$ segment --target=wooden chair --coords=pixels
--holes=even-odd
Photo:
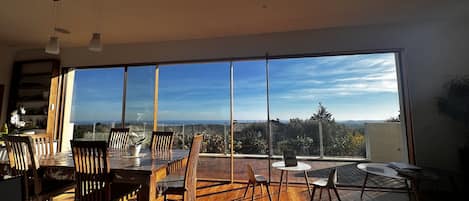
[[[108,148],[115,149],[127,149],[128,145],[129,137],[129,128],[111,128],[108,140]]]
[[[197,181],[196,177],[197,167],[201,145],[203,139],[203,135],[197,135],[193,137],[191,148],[189,154],[184,176],[182,178],[177,175],[169,175],[159,182],[166,182],[168,189],[163,193],[165,201],[167,200],[167,195],[178,195],[182,196],[183,201],[196,201],[196,189]]]
[[[336,185],[337,181],[337,169],[335,168],[333,168],[329,174],[328,178],[319,179],[313,182],[313,191],[311,197],[311,201],[313,201],[315,193],[316,188],[319,188],[320,193],[319,200],[321,200],[322,196],[322,192],[323,188],[326,188],[328,192],[329,200],[331,201],[332,199],[330,191],[332,189],[337,197],[338,200],[341,201],[340,197],[338,193]]]
[[[72,139],[71,144],[75,170],[75,178],[77,185],[75,192],[75,200],[86,201],[84,200],[97,201],[122,200],[136,194],[140,190],[140,185],[136,185],[119,183],[111,183],[110,164],[107,149],[107,145],[105,141],[73,141]]]
[[[35,152],[37,156],[50,155],[54,154],[56,151],[54,148],[54,146],[53,141],[49,135],[45,134],[35,134],[33,135],[29,135],[32,139],[33,143],[33,147],[34,147],[36,152]]]
[[[42,176],[39,171],[39,161],[36,155],[35,150],[33,147],[33,139],[29,136],[7,136],[4,138],[9,156],[10,166],[13,171],[13,175],[18,176],[23,176],[24,180],[24,186],[25,198],[36,200],[51,200],[52,197],[71,189],[75,186],[73,181],[65,181],[45,179]]]
[[[161,152],[168,151],[172,149],[173,140],[174,136],[174,132],[160,131],[153,131],[152,134],[152,138],[150,144],[150,148],[152,152]]]
[[[252,200],[254,200],[255,191],[255,187],[258,185],[260,185],[261,189],[261,195],[262,193],[262,189],[263,185],[265,185],[267,190],[268,196],[270,201],[272,200],[271,197],[269,188],[269,184],[267,180],[264,176],[260,175],[255,175],[255,174],[251,165],[249,164],[247,164],[247,171],[249,179],[244,194],[244,196],[245,198],[250,185],[252,184]]]

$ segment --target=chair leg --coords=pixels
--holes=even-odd
[[[167,196],[168,195],[164,194],[164,201],[167,201]]]
[[[327,188],[328,195],[329,199],[329,201],[332,201],[331,193],[330,192],[330,188]]]
[[[319,191],[320,191],[319,198],[320,201],[322,200],[322,194],[323,188],[321,187],[320,186]]]
[[[245,190],[243,198],[244,197],[245,198],[248,190],[251,183],[249,181],[248,183]]]
[[[269,184],[264,185],[266,186],[267,191],[269,199],[269,201],[273,201],[272,200],[269,188],[270,188],[269,185]]]
[[[314,199],[315,192],[317,187],[313,186],[313,188],[310,200],[311,201],[315,200]]]
[[[339,196],[337,188],[334,187],[333,189],[335,193],[338,200],[339,201],[341,201],[340,196]]]
[[[252,201],[254,200],[255,190],[255,186],[257,185],[253,184],[252,189]]]

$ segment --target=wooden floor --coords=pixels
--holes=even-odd
[[[197,201],[243,201],[251,200],[252,191],[250,189],[244,199],[243,196],[246,185],[241,183],[229,184],[217,182],[199,182],[199,187],[197,191]],[[310,200],[307,188],[299,185],[289,185],[288,191],[282,191],[280,200],[285,201],[299,201]],[[364,200],[385,201],[405,201],[409,200],[407,194],[403,193],[377,192],[367,191],[364,196]],[[360,193],[359,189],[347,189],[339,188],[339,193],[341,200],[360,201]],[[270,201],[264,188],[262,196],[258,186],[254,199],[255,201]],[[63,194],[54,198],[55,201],[73,201],[74,194],[70,192],[70,193]],[[278,185],[274,185],[270,188],[273,201],[277,201],[278,193]],[[322,200],[329,200],[326,192],[324,190]],[[315,200],[319,200],[319,194],[316,192]],[[333,193],[332,195],[332,199],[337,200]],[[178,199],[175,196],[174,199]]]
[[[201,157],[198,167],[198,178],[200,178],[198,184],[197,196],[199,201],[238,201],[251,200],[251,192],[249,190],[245,199],[243,195],[246,183],[237,183],[231,184],[224,182],[207,181],[206,178],[217,179],[229,179],[229,159],[225,158],[207,158]],[[337,167],[338,171],[339,189],[339,193],[341,200],[360,201],[360,187],[363,183],[365,174],[356,168],[356,162],[307,161],[313,167],[308,173],[308,177],[310,181],[327,176],[331,168]],[[310,200],[303,173],[295,173],[289,175],[289,181],[297,184],[289,185],[288,192],[282,190],[280,200],[285,201],[299,201]],[[246,181],[246,164],[250,164],[255,168],[256,174],[268,175],[268,169],[269,165],[267,160],[259,159],[235,159],[234,179],[240,181]],[[363,200],[386,201],[406,201],[410,199],[406,193],[392,192],[366,191]],[[403,182],[392,179],[375,176],[371,176],[367,186],[382,187],[403,187]],[[454,195],[443,193],[431,194],[427,193],[420,196],[420,201],[432,200],[453,200],[448,197]],[[277,201],[278,189],[279,171],[272,170],[272,183],[271,191],[273,200]],[[72,201],[74,196],[72,192],[58,196],[54,200]],[[269,201],[265,191],[262,196],[259,187],[256,191],[255,200],[262,201]],[[323,192],[322,200],[328,200],[327,193]],[[319,200],[319,193],[316,193],[315,200]],[[439,187],[433,183],[431,183],[437,190]],[[333,193],[332,195],[333,200],[337,200]]]

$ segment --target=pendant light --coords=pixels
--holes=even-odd
[[[92,35],[92,37],[89,43],[88,49],[91,51],[96,52],[100,52],[102,51],[102,47],[101,34],[99,31],[99,20],[101,17],[101,5],[98,5],[97,0],[95,0],[96,14],[96,33],[95,31]]]
[[[59,39],[56,35],[57,24],[58,18],[58,6],[59,0],[53,0],[53,4],[54,22],[54,26],[53,31],[45,48],[45,52],[49,54],[51,54],[58,55],[60,52],[60,44]]]

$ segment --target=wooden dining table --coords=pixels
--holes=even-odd
[[[113,177],[112,182],[119,183],[141,184],[141,189],[138,195],[138,200],[146,201],[157,199],[157,182],[166,176],[166,167],[172,163],[181,162],[187,159],[190,150],[173,149],[163,153],[153,153],[148,150],[143,150],[137,157],[128,155],[127,151],[109,150],[110,167],[112,176]],[[45,176],[53,179],[66,180],[73,179],[74,171],[74,167],[73,158],[71,152],[60,152],[52,155],[44,155],[39,157],[40,168],[44,170]],[[8,161],[0,161],[0,165],[2,163],[8,163]]]

